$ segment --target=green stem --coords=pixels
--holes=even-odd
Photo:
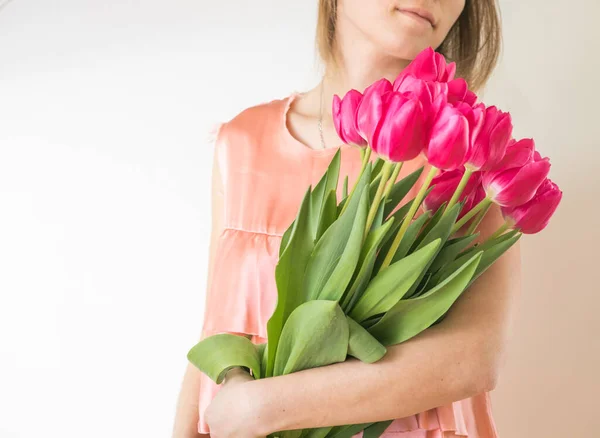
[[[488,204],[477,216],[473,221],[466,232],[466,236],[467,235],[473,234],[487,213],[491,206],[491,204]]]
[[[386,187],[383,196],[385,200],[389,195],[393,186],[394,185],[403,165],[403,162],[397,162],[395,166],[392,175],[389,180],[390,182]]]
[[[458,201],[461,195],[473,172],[473,170],[466,168],[464,173],[452,197],[446,207],[444,211],[444,215],[447,214]]]
[[[371,149],[369,146],[365,146],[365,147],[361,149],[362,163],[360,171],[351,191],[344,204],[340,213],[340,215],[343,214],[348,205],[351,198],[354,193],[357,186],[368,164],[371,153]]]
[[[388,181],[392,168],[393,162],[385,161],[382,167],[381,172],[381,178],[372,204],[367,217],[367,221],[364,236],[366,237],[370,229],[373,222],[381,201],[386,182]]]
[[[511,228],[511,225],[507,220],[496,232],[489,237],[489,240],[495,239],[496,238],[503,234],[504,232],[510,228]]]
[[[402,239],[423,199],[438,169],[432,166],[420,190],[416,196],[395,238],[386,256],[380,269],[381,270],[389,266],[400,244]]]
[[[456,232],[461,228],[472,218],[477,214],[493,202],[489,198],[485,198],[478,204],[461,219],[455,224],[452,230],[452,235]]]

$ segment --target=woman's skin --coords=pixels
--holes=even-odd
[[[495,389],[516,307],[516,300],[520,290],[520,250],[518,242],[466,291],[462,294],[442,322],[408,341],[388,348],[386,356],[375,364],[366,364],[352,358],[345,362],[257,381],[241,368],[232,370],[205,413],[213,438],[261,438],[274,431],[379,421],[405,417]],[[333,94],[342,95],[351,88],[362,90],[375,80],[385,77],[391,80],[424,48],[439,46],[464,7],[464,0],[397,0],[339,0],[336,36],[339,69],[328,65],[324,81],[324,134],[327,147],[337,147],[341,142],[332,125],[330,104]],[[293,135],[310,147],[320,148],[318,125],[320,90],[316,87],[294,101],[288,115],[288,127]],[[480,226],[480,241],[492,234],[503,222],[499,208],[493,207]],[[434,26],[398,10],[417,6],[432,13]],[[173,435],[176,438],[207,436],[190,432]],[[192,431],[198,418],[190,415]]]

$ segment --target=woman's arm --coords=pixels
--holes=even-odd
[[[520,251],[517,243],[462,294],[442,322],[408,341],[388,348],[386,356],[375,364],[366,364],[352,358],[345,362],[266,379],[247,382],[240,393],[256,403],[254,431],[257,435],[266,435],[274,431],[380,421],[405,417],[491,390],[495,388],[515,309],[515,302],[520,289]],[[492,208],[480,226],[482,239],[492,234],[503,222],[499,209]]]
[[[172,438],[186,438],[209,437],[209,434],[198,434],[200,377],[201,373],[195,366],[188,362],[185,371],[177,404]],[[215,150],[213,157],[211,184],[211,232],[209,248],[208,274],[207,276],[206,291],[209,292],[212,281],[213,266],[215,259],[215,255],[217,244],[217,240],[223,229],[223,212],[224,208],[223,193],[223,185],[217,162],[217,154]]]

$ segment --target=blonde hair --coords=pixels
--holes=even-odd
[[[500,54],[502,37],[500,13],[495,0],[466,0],[464,9],[445,39],[436,51],[443,54],[450,61],[456,62],[457,69],[456,76],[464,78],[472,91],[477,91],[483,87],[491,75],[497,63]],[[337,9],[337,0],[319,0],[317,29],[316,34],[316,43],[318,54],[326,65],[335,64],[336,41],[335,41]]]

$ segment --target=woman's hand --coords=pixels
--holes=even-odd
[[[265,436],[258,433],[258,416],[255,408],[257,403],[252,400],[247,389],[247,383],[255,379],[244,369],[237,367],[228,372],[222,386],[206,409],[205,413],[206,421],[210,428],[210,438],[265,438]]]

